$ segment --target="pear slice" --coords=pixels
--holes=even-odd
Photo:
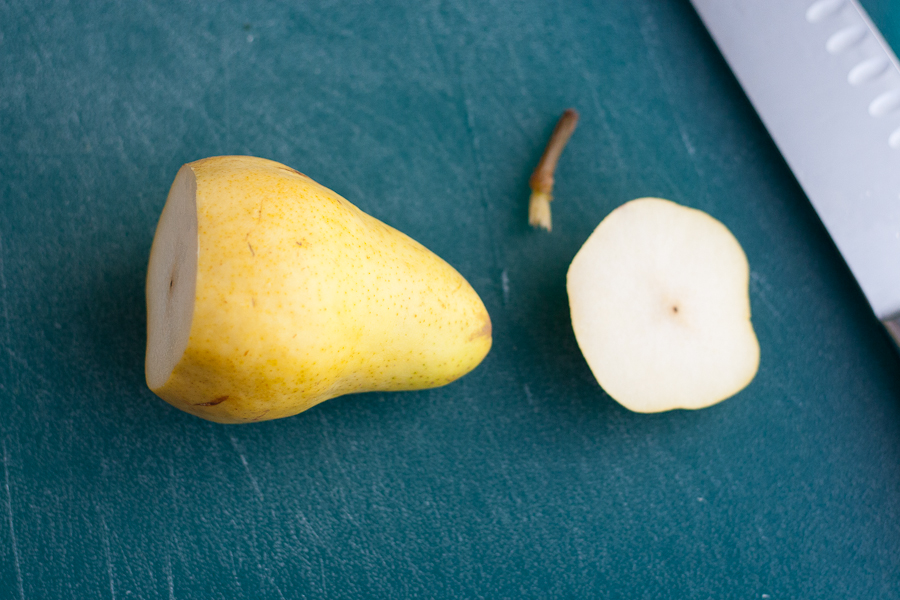
[[[176,407],[209,420],[233,424],[294,415],[332,397],[355,392],[423,389],[447,384],[474,369],[491,349],[491,322],[479,295],[455,269],[414,240],[361,211],[342,197],[287,166],[260,158],[228,156],[205,159],[183,166],[177,174],[160,218],[149,258],[147,285],[148,336],[145,368],[147,384],[153,392]]]
[[[631,411],[646,413],[680,408],[695,409],[706,407],[732,396],[749,384],[758,370],[760,351],[750,318],[748,261],[738,241],[722,223],[702,211],[657,198],[643,198],[630,201],[611,212],[597,227],[574,258],[566,276],[573,328],[579,347],[598,382],[609,395]]]

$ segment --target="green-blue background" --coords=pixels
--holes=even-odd
[[[900,362],[805,198],[687,0],[338,2],[28,1],[0,1],[0,598],[478,598],[900,598]],[[178,412],[148,392],[143,380],[145,266],[155,226],[175,171],[183,162],[218,154],[257,154],[295,167],[428,246],[457,268],[482,296],[494,321],[494,349],[476,372],[445,388],[415,393],[359,395],[335,399],[291,419],[244,426],[218,426]],[[663,196],[710,212],[733,230],[751,260],[750,296],[763,359],[757,379],[739,396],[707,410],[648,415],[629,414],[600,390],[577,349],[568,318],[564,272],[581,243],[608,212],[632,197]],[[553,234],[534,233],[526,226],[527,181],[557,116],[573,105],[582,119],[558,169]],[[900,47],[900,5],[889,0],[864,2],[894,47]]]

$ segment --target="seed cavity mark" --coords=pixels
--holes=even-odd
[[[214,406],[220,404],[228,399],[230,397],[227,395],[225,395],[208,402],[195,404],[195,406]]]
[[[826,43],[826,48],[828,52],[834,55],[839,54],[852,47],[858,44],[868,35],[869,31],[867,27],[863,25],[854,25],[841,30],[832,35]]]
[[[889,65],[888,59],[883,56],[875,56],[860,63],[853,68],[848,75],[848,81],[853,85],[859,85],[874,80],[884,72]]]
[[[900,90],[891,90],[878,96],[869,106],[869,114],[874,117],[880,117],[892,112],[900,107]]]
[[[813,23],[817,23],[837,13],[845,4],[846,0],[818,0],[808,8],[805,16],[808,22]]]
[[[900,149],[900,128],[898,128],[890,135],[889,140],[889,146],[894,149]]]

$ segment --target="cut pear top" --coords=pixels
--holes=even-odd
[[[740,244],[724,225],[706,213],[657,198],[641,198],[625,204],[606,216],[573,259],[567,281],[573,328],[580,348],[603,390],[623,405],[637,412],[655,412],[678,408],[701,408],[720,401],[740,391],[753,379],[759,364],[759,346],[750,321],[749,266]]]

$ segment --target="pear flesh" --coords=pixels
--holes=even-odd
[[[257,157],[211,157],[183,166],[176,176],[160,218],[149,259],[147,285],[148,334],[145,369],[148,388],[172,405],[206,419],[228,424],[264,420],[294,415],[322,401],[347,393],[422,389],[447,384],[474,369],[491,349],[491,322],[479,295],[455,269],[414,240],[363,212],[342,197],[287,166]]]
[[[701,211],[658,198],[641,198],[627,203],[614,210],[598,226],[573,259],[566,277],[573,329],[580,349],[598,382],[609,395],[629,410],[645,413],[681,408],[696,409],[710,406],[739,392],[754,378],[759,364],[760,348],[750,320],[749,283],[749,263],[738,241],[721,222]]]

